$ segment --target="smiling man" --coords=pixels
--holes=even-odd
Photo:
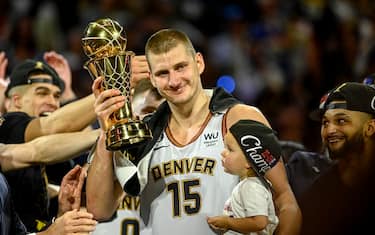
[[[372,228],[371,217],[374,207],[373,197],[375,192],[372,186],[373,172],[375,164],[375,88],[359,83],[348,82],[340,85],[330,92],[322,110],[322,116],[321,135],[323,143],[329,152],[329,156],[335,161],[334,165],[318,178],[299,200],[304,220],[301,234],[307,235],[312,234],[341,234],[362,234]]]
[[[60,97],[65,88],[64,83],[52,67],[40,61],[27,60],[14,70],[13,74],[11,75],[12,79],[5,92],[6,96],[12,97],[13,101],[9,111],[19,111],[21,110],[31,116],[40,116],[47,115],[60,107]]]
[[[145,50],[150,72],[150,81],[165,100],[151,116],[143,119],[149,126],[153,134],[153,139],[133,148],[129,152],[134,159],[133,163],[121,157],[118,151],[113,159],[113,153],[105,149],[105,136],[101,134],[89,169],[86,187],[87,197],[87,210],[93,213],[98,220],[107,220],[111,218],[119,205],[122,192],[140,196],[140,214],[145,224],[145,229],[140,228],[140,234],[191,234],[200,235],[217,234],[209,226],[206,221],[207,216],[220,214],[224,204],[240,177],[226,174],[220,163],[221,159],[220,153],[224,147],[223,137],[228,128],[241,119],[249,119],[270,125],[263,114],[255,107],[246,105],[220,88],[214,89],[213,94],[208,94],[202,84],[201,76],[205,69],[205,63],[203,54],[195,50],[189,38],[184,32],[174,29],[162,29],[151,36],[146,43]],[[276,235],[291,235],[298,234],[301,218],[297,203],[288,183],[283,162],[281,160],[269,171],[268,178],[275,190],[274,196],[280,220]],[[114,96],[111,90],[100,91],[101,78],[97,78],[92,87],[96,97],[95,108],[103,134],[107,129],[107,122],[109,114],[120,108],[125,97]]]
[[[369,86],[358,83],[345,83],[336,88],[328,97],[325,104],[322,119],[321,133],[323,144],[328,148],[330,158],[338,160],[343,159],[350,160],[347,157],[351,151],[360,151],[363,147],[363,135],[368,125],[374,122],[375,108],[375,89]]]

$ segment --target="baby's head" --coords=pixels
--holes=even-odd
[[[238,167],[232,170],[237,170],[242,166],[253,169],[257,175],[263,175],[276,164],[281,156],[282,151],[275,133],[272,129],[257,121],[251,120],[240,120],[231,126],[224,140],[227,149],[223,151],[223,164],[225,169],[228,173],[237,174],[238,172],[231,171],[231,164],[235,163],[235,161],[240,161],[236,163]],[[226,158],[231,155],[233,158],[232,163]]]

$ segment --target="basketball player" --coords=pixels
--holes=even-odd
[[[153,85],[166,100],[151,117],[145,120],[153,133],[153,139],[128,151],[135,159],[130,161],[117,152],[113,153],[107,150],[105,144],[105,132],[108,128],[106,121],[111,113],[124,105],[124,97],[116,96],[113,90],[100,92],[101,78],[94,80],[93,91],[96,97],[95,108],[102,130],[88,174],[87,185],[87,209],[99,220],[105,220],[113,215],[118,206],[123,190],[130,195],[140,195],[140,213],[146,228],[144,233],[161,234],[187,234],[206,235],[215,233],[206,222],[206,217],[220,214],[222,206],[239,180],[237,176],[226,174],[220,162],[220,153],[223,148],[223,134],[234,123],[241,119],[250,119],[269,125],[264,116],[257,108],[245,105],[221,89],[215,89],[211,97],[203,89],[200,75],[204,70],[205,64],[202,54],[195,51],[189,38],[182,32],[167,28],[152,35],[147,42],[145,51],[150,70],[150,79]],[[269,172],[267,179],[273,184],[275,192],[274,198],[280,221],[277,234],[293,235],[298,234],[301,222],[300,210],[288,183],[283,162],[280,160]]]

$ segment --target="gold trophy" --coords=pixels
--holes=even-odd
[[[148,139],[152,138],[151,132],[147,125],[138,118],[133,116],[133,112],[131,106],[131,88],[130,84],[131,72],[131,60],[135,53],[126,50],[127,39],[125,31],[121,25],[117,22],[108,18],[100,19],[94,22],[90,22],[85,30],[84,36],[82,39],[82,46],[85,53],[90,59],[85,63],[84,68],[88,70],[91,77],[94,79],[100,76],[104,77],[102,87],[104,90],[111,89],[118,89],[126,98],[125,105],[117,111],[111,114],[109,120],[110,124],[107,131],[106,142],[106,146],[108,150],[126,150]]]

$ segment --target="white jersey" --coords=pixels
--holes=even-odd
[[[134,197],[126,195],[123,199],[116,212],[116,216],[112,221],[98,223],[92,235],[139,235],[140,231],[144,229],[144,224],[140,218],[139,211],[140,201],[139,197]]]
[[[276,215],[271,192],[268,188],[267,189],[258,177],[248,177],[242,180],[234,189],[231,196],[225,204],[224,209],[224,215],[236,218],[242,218],[261,215],[268,217],[268,223],[265,229],[257,232],[253,232],[245,235],[272,235],[274,232],[278,224],[278,218]],[[236,232],[229,229],[224,235],[241,235],[241,233]]]
[[[213,114],[205,127],[201,130],[201,134],[191,143],[185,146],[178,146],[169,139],[165,130],[159,140],[155,145],[152,154],[149,169],[148,183],[141,195],[141,211],[146,217],[145,222],[148,233],[152,228],[152,235],[176,234],[183,235],[207,235],[216,233],[209,226],[206,220],[208,216],[214,216],[223,214],[222,209],[226,200],[230,196],[233,189],[239,181],[238,177],[225,173],[221,163],[221,152],[224,148],[222,128],[224,113]]]

